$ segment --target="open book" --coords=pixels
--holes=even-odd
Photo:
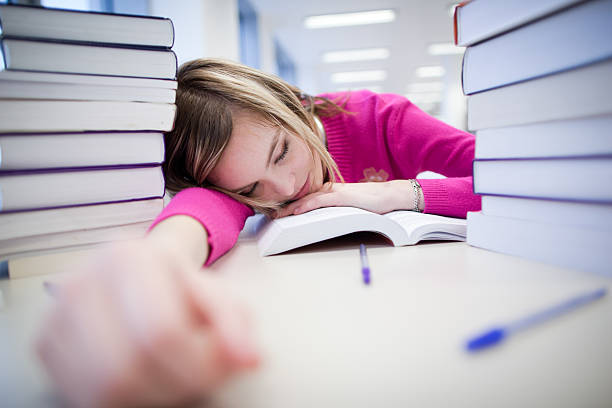
[[[318,209],[296,216],[290,216],[266,222],[258,228],[257,239],[259,251],[262,256],[277,254],[306,245],[355,232],[364,231],[371,231],[384,235],[396,246],[413,245],[422,240],[451,240],[464,241],[466,236],[466,220],[433,215],[417,213],[410,211],[396,211],[381,215],[357,208],[349,207],[328,207]]]

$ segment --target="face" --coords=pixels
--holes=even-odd
[[[323,185],[323,173],[321,161],[314,158],[304,141],[283,129],[264,124],[254,114],[242,112],[234,115],[233,131],[230,140],[223,153],[219,162],[208,177],[209,182],[224,189],[273,204],[284,203],[298,199],[307,194],[318,190]]]

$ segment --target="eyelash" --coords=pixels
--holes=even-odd
[[[283,148],[280,155],[275,159],[274,164],[276,164],[283,160],[286,156],[288,152],[289,144],[289,142],[285,139],[283,143]],[[254,183],[250,190],[242,194],[245,195],[243,196],[249,197],[252,195],[256,188],[259,182],[255,182],[257,183]]]
[[[281,153],[275,161],[274,164],[276,164],[281,161],[285,158],[288,151],[289,144],[287,140],[285,139],[283,143],[283,149]]]

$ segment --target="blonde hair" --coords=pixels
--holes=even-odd
[[[233,124],[232,112],[243,110],[256,114],[266,124],[283,128],[302,139],[315,157],[319,157],[330,181],[343,180],[335,163],[321,140],[313,115],[330,116],[346,111],[336,103],[327,99],[305,95],[297,88],[274,76],[235,62],[217,59],[199,59],[183,63],[177,74],[178,85],[176,99],[177,113],[173,130],[165,134],[166,157],[163,166],[167,188],[172,195],[183,189],[196,186],[216,189],[264,213],[270,213],[280,208],[280,203],[269,203],[240,195],[213,185],[207,182],[207,177],[217,164],[232,134]]]

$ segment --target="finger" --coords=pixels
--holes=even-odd
[[[323,195],[327,195],[333,193],[330,191],[324,191],[320,190],[310,194],[301,198],[301,199],[294,202],[289,206],[287,207],[287,211],[291,214],[298,214],[307,211],[302,211],[296,212],[296,209],[306,207],[308,208],[312,206],[309,203],[313,200],[317,200],[317,198]],[[315,207],[311,209],[318,208],[319,207]]]
[[[341,199],[341,195],[337,192],[332,192],[328,193],[321,193],[310,198],[296,207],[293,212],[295,215],[300,214],[320,208],[324,207],[339,206],[344,205]]]
[[[195,397],[210,392],[222,383],[232,373],[237,369],[236,364],[231,360],[227,358],[227,353],[219,334],[207,327],[200,327],[182,335],[180,339],[180,352],[169,355],[171,359],[168,363],[173,365],[177,387],[175,391],[181,395]]]
[[[317,195],[324,193],[320,190],[315,192],[307,194],[307,195],[291,203],[280,209],[278,213],[280,218],[289,215],[293,215],[295,208],[302,205],[307,201],[313,197]]]
[[[260,358],[253,340],[249,321],[244,308],[236,303],[217,279],[200,271],[200,273],[189,273],[181,274],[182,287],[188,300],[192,302],[194,310],[199,317],[206,320],[218,335],[222,346],[234,365],[241,367],[256,367]]]
[[[132,248],[132,256],[128,259],[122,258],[121,275],[108,271],[106,282],[115,312],[127,341],[133,347],[132,352],[136,358],[151,369],[140,374],[145,377],[149,392],[169,397],[184,395],[194,381],[193,372],[186,362],[200,359],[204,349],[195,349],[188,344],[193,328],[189,317],[190,311],[176,281],[177,272],[173,271],[174,266],[163,257],[158,257],[153,261],[149,261],[151,254],[144,257],[138,252],[141,248]],[[165,392],[154,392],[153,387]]]

